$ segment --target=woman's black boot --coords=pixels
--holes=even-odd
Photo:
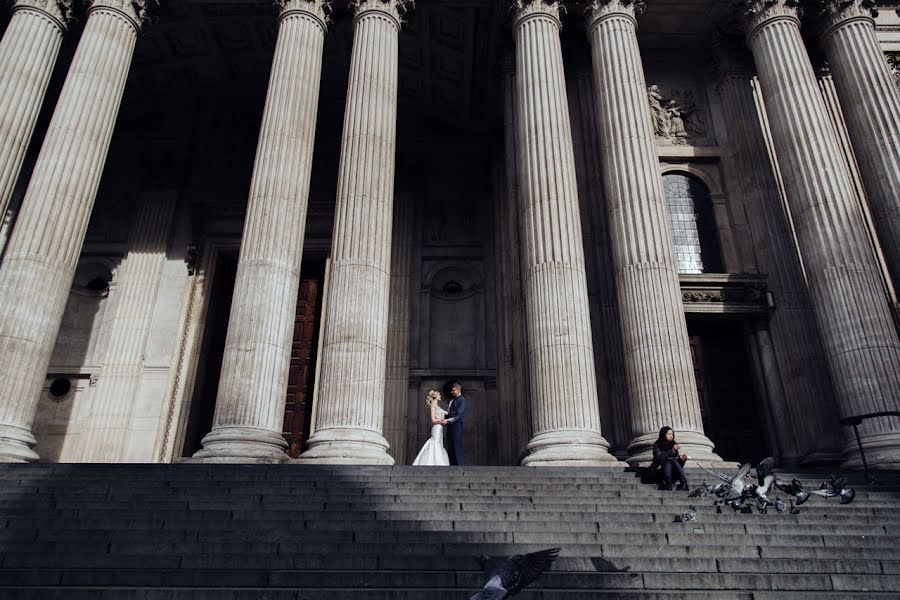
[[[689,488],[686,478],[682,478],[679,483],[677,487],[678,492],[679,491],[687,491]]]

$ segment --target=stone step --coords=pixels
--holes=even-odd
[[[287,588],[307,590],[356,588],[360,589],[383,588],[415,589],[456,588],[470,593],[483,585],[484,575],[478,572],[422,571],[325,571],[232,569],[190,570],[121,569],[109,570],[81,569],[18,573],[20,580],[11,584],[17,587],[37,586],[88,587],[112,588],[119,587],[188,588]],[[549,571],[529,587],[534,592],[542,589],[591,590],[641,590],[660,591],[673,590],[721,591],[774,590],[872,592],[900,592],[900,575],[871,576],[866,574],[818,573],[763,574],[753,573],[693,573],[687,577],[685,572],[573,572]]]

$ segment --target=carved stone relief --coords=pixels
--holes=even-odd
[[[648,100],[650,107],[651,122],[657,137],[657,142],[662,145],[704,145],[708,143],[709,126],[708,128],[709,117],[701,106],[696,92],[688,88],[672,88],[667,92],[662,91],[659,85],[654,85],[648,87]]]
[[[900,89],[900,52],[886,52],[885,56],[898,89]]]

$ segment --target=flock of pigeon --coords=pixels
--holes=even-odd
[[[792,497],[790,501],[790,514],[800,513],[798,507],[803,504],[814,494],[825,498],[840,497],[840,504],[849,504],[855,497],[855,489],[846,486],[847,477],[833,475],[816,490],[806,490],[796,478],[789,482],[779,479],[774,473],[775,459],[769,456],[756,466],[756,483],[752,482],[750,463],[743,464],[734,477],[700,466],[722,482],[711,487],[704,483],[688,495],[693,498],[711,495],[716,497],[717,512],[722,512],[722,506],[730,506],[735,512],[752,513],[754,504],[760,513],[766,513],[770,505],[779,513],[785,513],[789,508],[779,496],[772,502],[768,496],[777,489]],[[560,549],[554,548],[516,556],[504,560],[481,556],[476,559],[485,572],[485,587],[469,600],[501,600],[512,597],[540,576],[558,557]],[[675,522],[687,522],[697,520],[696,509],[692,504],[687,511],[675,517]]]
[[[749,482],[751,467],[749,463],[742,464],[736,475],[730,477],[719,472],[700,466],[708,473],[723,482],[713,486],[704,483],[688,495],[693,498],[711,495],[716,496],[717,512],[722,512],[722,506],[729,506],[735,512],[752,513],[754,504],[760,513],[768,513],[768,507],[773,506],[778,513],[783,513],[789,510],[791,514],[799,514],[798,506],[804,504],[813,494],[827,498],[840,497],[840,504],[849,504],[855,497],[855,490],[847,485],[847,477],[832,475],[829,480],[822,483],[819,489],[806,490],[796,478],[788,482],[780,479],[774,474],[775,458],[769,457],[760,462],[756,468],[756,483]],[[675,517],[675,522],[686,522],[696,520],[696,509],[692,504],[687,511]],[[781,498],[776,496],[774,502],[767,497],[775,490],[779,490],[792,497],[789,508]]]

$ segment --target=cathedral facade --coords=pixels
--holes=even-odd
[[[430,431],[425,395],[458,380],[469,402],[463,445],[474,465],[596,466],[646,463],[660,427],[671,426],[692,460],[712,464],[777,455],[784,465],[860,464],[900,467],[900,337],[900,8],[871,0],[586,0],[335,0],[13,0],[0,43],[0,436],[0,460],[66,462],[265,462],[409,464]]]

